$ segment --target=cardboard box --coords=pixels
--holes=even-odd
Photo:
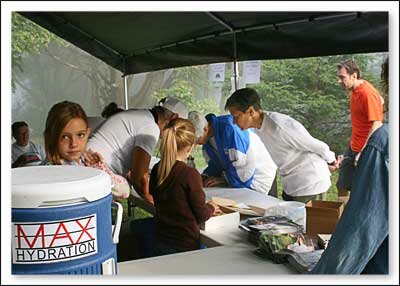
[[[319,234],[331,234],[334,232],[336,225],[340,218],[342,214],[344,207],[343,202],[321,201],[314,200],[306,203],[306,231],[309,236],[315,237]]]
[[[222,227],[238,228],[240,221],[240,216],[239,212],[234,211],[224,207],[220,206],[220,208],[224,213],[224,214],[216,216],[214,216],[210,218],[204,223],[200,224],[200,229],[207,231],[211,231]]]

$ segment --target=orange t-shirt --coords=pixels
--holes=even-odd
[[[352,150],[356,152],[360,152],[365,143],[373,121],[383,121],[383,99],[377,90],[367,81],[363,79],[363,83],[351,92],[350,101],[350,106],[352,129],[350,145]]]

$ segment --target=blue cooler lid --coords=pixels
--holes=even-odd
[[[51,207],[59,207],[76,204],[91,202],[103,198],[111,193],[111,179],[108,174],[100,170],[94,168],[79,166],[35,166],[33,167],[13,168],[11,177],[12,189],[12,208],[28,208]]]

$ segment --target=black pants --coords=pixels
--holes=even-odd
[[[339,175],[337,183],[337,188],[340,192],[340,190],[344,190],[351,191],[352,187],[352,182],[355,170],[355,168],[354,164],[355,158],[358,153],[358,152],[353,151],[349,145],[346,149],[345,153],[344,154],[344,158],[341,164],[340,169]]]
[[[268,193],[269,196],[274,196],[272,197],[278,198],[277,180],[277,174],[276,174],[273,182],[269,192]]]
[[[282,195],[282,199],[285,201],[296,201],[306,203],[312,200],[325,200],[324,195],[325,193],[315,195],[301,196],[294,197],[287,194],[283,191]]]

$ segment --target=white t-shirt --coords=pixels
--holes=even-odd
[[[26,146],[22,147],[16,144],[16,142],[12,144],[12,163],[14,163],[20,156],[24,154],[27,155],[35,155],[41,160],[30,163],[26,164],[26,166],[36,165],[40,165],[42,161],[46,160],[46,154],[44,149],[42,145],[33,143],[34,142],[29,141],[29,142]]]
[[[286,115],[275,112],[269,112],[265,111],[262,125],[260,129],[256,129],[256,133],[258,134],[278,167],[278,171],[282,178],[283,186],[285,193],[291,196],[303,196],[319,194],[327,191],[331,184],[330,178],[331,174],[327,164],[335,161],[335,154],[329,148],[327,144],[311,136],[301,123]]]
[[[274,180],[276,173],[277,167],[263,143],[257,134],[249,130],[249,136],[250,140],[249,151],[254,153],[256,155],[253,157],[255,160],[255,171],[253,180],[251,185],[253,190],[263,193],[267,194],[270,190]],[[249,161],[250,156],[248,156]]]
[[[120,112],[107,119],[103,124],[96,129],[89,140],[87,148],[100,153],[103,157],[106,164],[115,174],[126,175],[130,169],[132,152],[135,147],[139,147],[151,156],[159,138],[160,132],[159,128],[153,116],[149,110],[141,110],[132,109]]]

